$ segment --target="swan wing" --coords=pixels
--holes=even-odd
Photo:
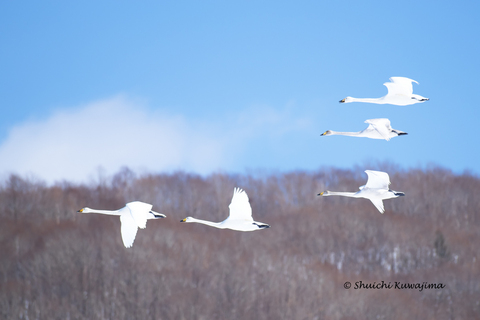
[[[413,87],[412,82],[419,83],[416,81],[408,78],[402,77],[392,77],[388,79],[392,82],[388,82],[384,83],[388,90],[388,94],[386,95],[398,95],[411,96],[413,93]]]
[[[379,171],[367,170],[364,172],[368,174],[368,178],[367,182],[365,186],[366,188],[377,189],[387,189],[387,191],[390,184],[390,181],[389,176],[387,173]]]
[[[135,239],[136,235],[138,229],[137,224],[133,217],[130,213],[129,210],[125,210],[120,216],[121,226],[121,233],[123,242],[125,247],[128,248],[132,247],[133,243]]]
[[[134,201],[134,202],[127,203],[126,206],[130,211],[131,215],[133,218],[135,222],[138,227],[144,229],[146,226],[146,224],[150,210],[152,209],[153,205],[138,201]]]
[[[252,210],[249,201],[249,199],[245,191],[239,188],[235,188],[233,195],[232,200],[229,206],[230,213],[229,214],[229,219],[235,220],[239,219],[244,220],[253,221],[252,214]]]
[[[369,124],[369,127],[377,131],[382,137],[388,141],[390,140],[390,133],[392,129],[391,127],[390,120],[385,118],[381,118],[379,119],[370,119],[365,121],[365,123]]]
[[[369,198],[370,200],[377,209],[383,214],[385,212],[384,207],[384,205],[382,199],[375,199]]]

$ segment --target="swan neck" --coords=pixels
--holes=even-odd
[[[383,102],[382,98],[351,98],[352,100],[352,102],[358,102],[373,103],[382,104]]]
[[[119,211],[120,210],[108,210],[92,209],[93,210],[87,213],[95,213],[108,215],[112,215],[119,216],[121,215]]]
[[[341,192],[329,191],[328,194],[323,194],[328,196],[333,195],[341,196],[352,197],[357,197],[357,193],[355,192]]]
[[[330,130],[331,134],[331,135],[335,135],[352,136],[359,136],[361,132],[341,132]]]
[[[193,222],[203,224],[214,227],[218,228],[222,228],[221,223],[222,222],[213,222],[205,220],[204,220],[193,218],[192,217],[190,222]]]

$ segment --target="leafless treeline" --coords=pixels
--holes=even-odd
[[[242,175],[215,174],[205,177],[185,173],[137,175],[125,168],[113,177],[90,185],[79,185],[66,182],[47,187],[43,182],[12,175],[2,185],[0,191],[0,319],[342,319],[480,319],[480,178],[468,174],[457,175],[440,168],[400,171],[391,166],[385,170],[390,173],[392,189],[406,192],[406,197],[385,201],[386,214],[381,215],[368,200],[337,197],[321,198],[315,195],[322,190],[353,191],[366,182],[366,176],[361,169],[347,170],[328,168],[313,172],[269,173],[260,172]],[[167,215],[167,219],[148,221],[147,229],[138,231],[133,248],[124,249],[120,234],[120,221],[116,217],[75,213],[82,207],[117,209],[133,199],[153,203],[154,209]],[[222,221],[228,214],[228,206],[235,186],[244,188],[248,193],[256,220],[271,224],[270,229],[246,233],[215,229],[204,225],[178,223],[180,219],[190,216],[216,221]],[[387,283],[443,283],[445,289],[354,289],[355,282],[377,283],[383,281]],[[343,289],[346,281],[353,283],[351,289]]]

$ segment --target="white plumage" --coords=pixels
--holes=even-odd
[[[413,88],[412,83],[414,82],[418,84],[418,82],[414,80],[404,77],[391,77],[389,82],[384,83],[388,90],[388,94],[380,98],[359,98],[347,97],[339,102],[343,103],[358,102],[362,102],[380,104],[390,104],[402,106],[410,105],[423,102],[430,100],[429,99],[413,93]]]
[[[252,231],[269,228],[269,225],[264,223],[253,221],[252,212],[248,197],[245,191],[239,188],[234,188],[232,200],[229,206],[229,216],[223,222],[214,222],[188,217],[180,221],[183,222],[188,222],[199,223],[222,229],[229,229],[239,231]]]
[[[358,137],[365,137],[373,139],[383,139],[388,141],[392,138],[402,135],[407,135],[407,133],[399,130],[393,129],[391,126],[390,120],[385,118],[381,118],[377,119],[370,119],[365,121],[368,125],[367,129],[357,132],[341,132],[330,130],[328,130],[320,136],[335,135],[340,135]]]
[[[366,170],[368,177],[366,185],[359,187],[360,191],[356,192],[342,192],[324,191],[317,195],[322,196],[330,196],[334,195],[351,197],[358,198],[365,198],[370,200],[379,211],[383,214],[385,211],[384,207],[383,200],[388,199],[394,198],[406,195],[402,192],[393,191],[389,189],[390,179],[388,174],[380,171]]]
[[[146,228],[146,223],[148,219],[166,218],[165,215],[151,210],[153,206],[150,204],[138,201],[136,201],[127,203],[125,207],[117,210],[103,210],[93,209],[86,207],[77,211],[83,213],[95,213],[120,216],[122,240],[126,248],[130,248],[132,246],[135,239],[138,228],[142,229]]]

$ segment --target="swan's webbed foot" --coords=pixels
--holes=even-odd
[[[166,218],[166,215],[152,211],[148,212],[151,214],[156,218]]]
[[[423,98],[411,97],[411,99],[414,99],[420,101],[420,102],[429,101],[429,98]]]
[[[260,229],[270,228],[271,227],[267,224],[263,224],[253,223],[255,225]]]

